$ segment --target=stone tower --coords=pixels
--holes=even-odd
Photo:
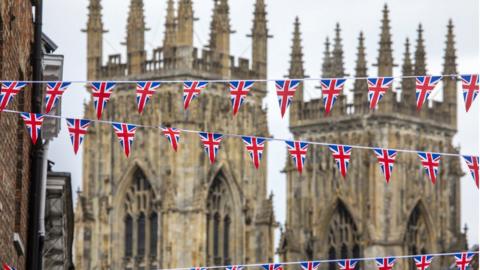
[[[325,147],[310,145],[304,170],[301,176],[289,159],[284,171],[287,176],[287,218],[278,250],[282,261],[295,261],[317,259],[331,259],[443,252],[465,249],[465,237],[460,228],[460,178],[462,174],[458,158],[442,158],[439,178],[436,185],[431,184],[420,167],[419,158],[414,154],[399,153],[389,185],[381,173],[377,160],[372,151],[353,149],[347,176],[344,180],[335,165],[331,152]],[[444,95],[448,95],[445,102],[434,101],[430,106],[425,106],[420,113],[415,110],[414,82],[394,81],[402,90],[399,100],[389,91],[377,110],[372,112],[368,107],[366,80],[356,80],[351,90],[353,100],[339,99],[335,105],[336,113],[328,117],[324,117],[324,107],[321,99],[293,103],[291,109],[295,116],[290,118],[290,129],[296,139],[300,140],[406,149],[415,149],[438,152],[459,152],[452,144],[452,138],[457,133],[456,118],[456,101],[457,87],[454,80],[446,78],[443,83]],[[384,7],[377,65],[379,76],[392,76],[393,70],[392,45],[387,7]],[[410,56],[410,45],[408,40],[402,70],[405,75],[412,74],[416,68],[418,72],[426,72],[425,51],[423,44],[422,27],[419,28],[414,64]],[[456,73],[453,27],[450,21],[448,29],[444,66],[444,72],[448,74]],[[367,77],[368,73],[363,33],[359,33],[357,59],[354,71],[356,77]],[[330,54],[328,39],[322,74],[340,74],[340,61],[333,58],[340,56],[339,46]],[[297,60],[292,52],[291,70],[303,70],[302,62]],[[400,260],[394,269],[413,269],[407,260]],[[436,259],[434,268],[448,265],[450,261]],[[361,264],[361,269],[377,269],[371,262]],[[335,265],[323,264],[320,269],[337,269]],[[299,35],[298,24],[295,20],[294,36]],[[293,48],[302,48],[295,38]]]
[[[273,260],[273,228],[276,224],[273,214],[272,198],[267,196],[266,156],[260,170],[255,170],[241,140],[228,138],[223,139],[215,165],[210,165],[197,134],[182,133],[180,148],[176,154],[158,129],[138,129],[130,158],[125,158],[110,125],[95,124],[90,127],[84,143],[83,181],[76,212],[76,266],[80,269],[148,269],[248,263]],[[101,43],[103,30],[99,0],[91,0],[89,8],[88,37],[88,79],[93,80],[180,80],[265,78],[266,74],[268,33],[264,0],[256,0],[254,16],[254,26],[251,33],[253,46],[262,48],[253,55],[252,65],[248,59],[232,57],[230,53],[230,31],[228,0],[215,1],[210,47],[206,50],[193,47],[193,9],[191,0],[166,1],[165,36],[163,45],[153,51],[152,58],[147,60],[144,45],[145,24],[142,0],[131,0],[127,26],[126,61],[119,55],[109,55],[106,63],[102,62]],[[104,112],[103,119],[147,125],[160,125],[213,132],[250,134],[258,136],[268,136],[266,112],[262,107],[262,101],[266,94],[266,84],[256,84],[238,115],[233,118],[226,84],[212,82],[185,112],[182,101],[182,84],[165,84],[157,92],[143,114],[139,115],[136,108],[134,84],[118,84]],[[91,100],[85,107],[85,118],[94,118],[93,106]]]

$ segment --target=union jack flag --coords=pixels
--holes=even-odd
[[[436,177],[438,173],[439,166],[441,155],[439,154],[427,152],[417,152],[417,153],[421,160],[421,165],[424,167],[425,171],[429,177],[434,185],[436,181]]]
[[[394,258],[376,258],[375,261],[377,266],[379,270],[391,270],[393,267],[396,261],[396,259]]]
[[[9,264],[3,263],[3,270],[15,270],[17,269],[13,267],[8,265]]]
[[[427,270],[430,266],[431,263],[433,259],[433,256],[430,256],[424,255],[422,256],[416,256],[412,259],[414,259],[417,270]]]
[[[291,103],[298,86],[300,85],[300,81],[298,80],[280,80],[275,82],[278,101],[280,107],[281,113],[282,119],[287,109]]]
[[[258,169],[263,154],[264,146],[266,139],[262,138],[252,137],[246,136],[242,136],[242,139],[256,169]],[[282,269],[277,269],[280,270]]]
[[[368,99],[370,103],[370,109],[374,110],[377,106],[378,102],[381,100],[392,84],[393,82],[393,77],[381,77],[377,78],[369,78],[367,79],[368,87]]]
[[[242,270],[243,268],[243,266],[237,265],[231,265],[233,266],[228,266],[227,265],[226,270]]]
[[[478,189],[479,187],[480,172],[479,174],[480,167],[480,158],[477,156],[463,156],[464,159],[475,182],[477,187]]]
[[[13,81],[9,82],[2,82],[2,84],[0,92],[0,112],[4,110],[9,103],[13,100],[14,96],[20,92],[20,91],[28,84],[24,82]]]
[[[194,268],[189,269],[191,270],[205,270],[208,268],[198,267],[194,267]]]
[[[262,265],[262,268],[265,270],[283,270],[283,268],[282,264],[278,264],[272,263],[270,264],[266,264]]]
[[[347,79],[322,79],[321,82],[322,93],[323,101],[325,108],[325,115],[328,115],[333,108],[338,96],[343,90],[346,80]]]
[[[115,133],[117,136],[121,146],[124,151],[126,157],[129,157],[134,139],[137,126],[135,125],[123,123],[112,123]]]
[[[306,158],[306,156],[308,148],[308,143],[297,141],[285,141],[286,145],[287,143],[288,150],[292,158],[292,159],[296,166],[300,174],[301,174],[303,169]]]
[[[345,259],[347,260],[343,260],[339,262],[338,263],[339,269],[342,270],[355,270],[358,262],[359,261],[355,260]]]
[[[302,270],[317,270],[320,265],[320,262],[314,261],[309,261],[305,262],[301,262],[301,266]]]
[[[236,115],[240,107],[244,102],[245,99],[248,94],[254,83],[254,81],[233,81],[229,83],[232,107],[233,107],[233,115]]]
[[[199,95],[201,91],[205,89],[208,83],[209,82],[195,81],[188,81],[184,82],[184,93],[183,95],[184,109],[187,110],[190,103],[193,100]]]
[[[429,97],[440,80],[441,80],[442,76],[417,76],[416,79],[416,96],[417,110],[420,110],[424,103]]]
[[[473,102],[474,102],[480,91],[479,81],[480,79],[478,74],[473,74],[475,75],[461,75],[462,84],[464,101],[465,101],[466,111],[468,112]]]
[[[168,140],[170,143],[172,147],[175,152],[177,151],[180,139],[180,130],[176,128],[161,128],[164,135]]]
[[[374,151],[380,165],[380,167],[386,179],[386,182],[389,183],[393,170],[395,160],[397,153],[397,151],[388,149],[375,148]]]
[[[37,140],[40,136],[41,132],[41,127],[44,119],[44,115],[40,114],[30,113],[20,113],[21,117],[23,118],[24,122],[32,140],[33,144],[36,144]]]
[[[342,176],[345,177],[348,169],[351,153],[352,147],[345,145],[330,145],[329,148],[331,150],[337,166],[340,171]]]
[[[96,113],[98,119],[100,119],[104,108],[109,100],[114,88],[117,85],[113,82],[94,82],[91,84],[92,90],[92,94],[94,102],[94,105]]]
[[[456,261],[456,265],[458,270],[467,270],[475,254],[476,253],[470,252],[462,252],[464,253],[459,253],[454,255]]]
[[[88,128],[91,122],[90,120],[78,119],[73,119],[67,118],[66,120],[70,137],[74,150],[74,152],[76,155],[78,151],[82,142],[83,142],[84,137],[87,133]]]
[[[70,82],[48,82],[47,85],[45,100],[46,107],[45,111],[47,115],[57,104],[59,99],[71,84]]]
[[[138,111],[141,115],[146,105],[150,100],[153,94],[155,94],[155,89],[159,88],[161,83],[159,82],[153,82],[147,81],[149,82],[139,82],[137,83],[136,92],[136,99],[137,103]]]
[[[200,132],[199,135],[203,144],[205,152],[208,156],[211,163],[212,165],[215,161],[215,159],[221,142],[223,138],[223,134],[213,133]]]

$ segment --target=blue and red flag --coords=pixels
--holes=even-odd
[[[416,98],[417,110],[420,110],[425,102],[429,97],[440,80],[441,80],[442,76],[417,76],[416,79]]]
[[[320,265],[320,262],[316,261],[304,261],[306,262],[301,262],[300,265],[302,269],[303,270],[317,270]]]
[[[394,258],[376,258],[375,261],[378,268],[378,270],[392,270],[394,265],[396,261],[396,259]]]
[[[233,109],[233,115],[236,115],[240,107],[244,102],[244,101],[250,90],[254,84],[254,81],[232,81],[230,82],[229,83],[230,93],[230,97]]]
[[[478,189],[479,187],[480,172],[479,174],[480,167],[480,158],[477,156],[463,156],[463,158],[465,161],[474,180],[477,187]]]
[[[437,175],[438,173],[441,155],[439,154],[427,152],[417,152],[417,153],[421,160],[421,164],[423,167],[426,173],[429,177],[433,184],[435,184]]]
[[[472,75],[461,75],[462,84],[463,92],[463,96],[465,103],[467,113],[468,112],[471,106],[480,92],[480,87],[479,80],[480,82],[480,77],[477,73]]]
[[[470,252],[463,252],[454,255],[456,264],[458,270],[467,270],[475,254],[476,253]]]
[[[283,118],[286,111],[291,103],[298,86],[300,85],[300,81],[298,80],[279,80],[275,82],[278,101],[280,108],[282,118]]]
[[[195,268],[190,268],[190,270],[207,270],[207,268],[199,267],[193,267]]]
[[[36,144],[38,138],[40,137],[41,129],[42,123],[43,125],[44,116],[43,114],[27,113],[20,113],[20,114],[23,119],[30,136],[32,140],[33,144]]]
[[[431,263],[433,259],[433,256],[427,255],[423,255],[421,256],[416,256],[413,258],[416,266],[417,270],[427,270],[430,266]]]
[[[5,263],[3,263],[2,267],[3,265],[3,270],[15,270],[17,269]]]
[[[250,156],[255,167],[257,169],[259,168],[259,164],[262,158],[263,152],[265,146],[264,145],[267,139],[254,137],[246,136],[242,136],[242,139]]]
[[[47,114],[57,105],[60,98],[71,84],[70,82],[50,82],[46,84],[48,85],[47,86],[45,98],[45,105],[46,103],[45,113]]]
[[[369,78],[367,79],[368,87],[368,99],[370,103],[370,109],[372,110],[376,109],[377,106],[379,101],[380,101],[391,86],[393,82],[393,77],[380,77],[378,78]]]
[[[211,164],[214,164],[220,145],[221,142],[223,138],[223,134],[213,133],[200,132],[199,135],[203,144],[205,153],[208,155]]]
[[[322,95],[323,101],[325,108],[325,115],[328,115],[333,108],[334,105],[338,97],[341,93],[343,90],[346,80],[347,79],[322,79],[321,82]]]
[[[300,174],[302,173],[305,161],[308,148],[308,143],[303,142],[299,141],[285,141],[286,144],[288,148],[288,152],[289,152],[292,158],[292,159],[296,166]]]
[[[283,270],[283,268],[282,264],[270,263],[271,264],[266,264],[262,265],[262,268],[265,270]]]
[[[112,125],[114,129],[114,131],[117,136],[121,146],[124,151],[126,157],[129,157],[133,143],[137,126],[135,125],[123,123],[112,123]]]
[[[108,82],[104,81],[102,82],[94,82],[91,84],[93,100],[97,118],[100,119],[103,111],[106,105],[109,100],[114,88],[117,85],[113,82]]]
[[[13,99],[27,84],[28,83],[15,81],[10,81],[8,82],[2,82],[0,93],[0,112],[4,110],[7,106]]]
[[[386,179],[386,182],[389,183],[393,170],[395,160],[397,153],[397,151],[388,149],[375,148],[374,151],[380,165],[380,167]]]
[[[153,95],[156,91],[155,90],[162,84],[159,82],[155,82],[147,81],[145,82],[138,82],[136,88],[136,99],[137,103],[138,111],[141,114]]]
[[[345,177],[348,169],[351,153],[352,147],[345,145],[329,145],[329,148],[332,152],[333,157],[335,160],[337,166],[342,176]]]
[[[204,90],[208,84],[208,82],[196,81],[187,81],[185,82],[184,83],[184,92],[183,97],[184,109],[187,110],[191,101],[198,97],[202,90]]]
[[[180,139],[180,130],[176,128],[172,128],[168,127],[169,128],[161,128],[164,135],[168,140],[174,151],[176,152],[178,148]]]
[[[74,150],[74,152],[76,155],[78,151],[82,142],[83,142],[84,137],[87,133],[88,128],[91,122],[90,120],[78,119],[73,119],[67,118],[66,120],[70,137]]]
[[[356,266],[358,262],[357,260],[345,259],[347,260],[342,260],[338,262],[339,270],[355,270]]]
[[[232,266],[228,266],[227,265],[226,270],[242,270],[243,268],[243,266],[239,265],[230,265]]]

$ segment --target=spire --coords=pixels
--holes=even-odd
[[[339,22],[338,24],[337,22],[335,30],[334,47],[332,53],[332,68],[333,76],[338,78],[339,77],[343,77],[346,75],[345,72],[343,58],[343,49],[341,41],[340,33],[341,31]]]
[[[367,95],[368,89],[366,84],[364,80],[355,80],[354,85],[354,100],[355,112],[362,113],[368,109],[367,99]],[[360,32],[358,40],[357,54],[357,58],[355,70],[355,77],[368,77],[367,71],[368,72],[366,56],[366,49],[364,43],[365,39],[364,38],[363,32]]]
[[[180,0],[178,7],[177,26],[177,46],[188,46],[193,47],[193,37],[194,33],[193,30],[194,22],[194,18],[192,0]]]
[[[165,51],[171,48],[175,45],[175,39],[176,31],[175,16],[174,1],[172,0],[168,0],[167,7],[165,26],[165,32],[163,45]]]
[[[127,53],[129,69],[129,74],[140,74],[143,70],[143,65],[145,61],[144,38],[146,29],[145,24],[145,20],[143,10],[143,0],[131,0],[130,7],[127,24]]]
[[[296,16],[294,24],[294,29],[292,43],[290,58],[290,65],[288,77],[291,78],[301,78],[305,77],[305,73],[303,63],[303,52],[301,35],[300,28],[300,24],[298,16]],[[295,96],[294,101],[290,109],[290,122],[294,123],[300,119],[300,115],[303,104],[303,83],[297,88],[297,92]]]
[[[252,63],[253,69],[258,73],[259,77],[266,77],[267,71],[267,50],[268,38],[271,37],[268,33],[266,14],[267,16],[266,7],[264,0],[256,0],[255,4],[253,25],[251,35],[248,36],[252,38]]]
[[[325,46],[323,61],[322,66],[322,75],[320,75],[324,78],[330,78],[335,76],[333,76],[332,67],[332,56],[330,50],[330,42],[328,37],[327,36],[325,43],[324,42]]]
[[[87,33],[87,78],[90,80],[98,79],[100,75],[99,72],[102,64],[103,50],[103,33],[107,32],[103,28],[102,16],[101,11],[102,7],[100,1],[101,0],[90,0],[90,3],[88,7],[88,20],[86,29],[81,31]]]
[[[409,108],[413,113],[415,110],[415,103],[416,105],[415,96],[415,78],[402,78],[401,84],[402,90],[402,106]],[[405,42],[405,50],[403,58],[402,72],[402,76],[411,76],[415,74],[414,69],[411,57],[410,48],[410,42],[408,37]]]
[[[417,32],[418,33],[416,49],[415,54],[415,66],[414,71],[415,69],[415,75],[426,75],[426,55],[423,36],[423,29],[421,24],[419,24]]]
[[[228,0],[214,0],[214,10],[211,25],[210,46],[209,44],[210,49],[218,53],[220,65],[220,73],[225,76],[230,76],[230,36],[231,32],[229,14],[229,9]]]
[[[391,76],[393,73],[393,69],[394,65],[393,61],[392,40],[390,30],[390,26],[389,13],[388,6],[385,4],[383,11],[382,25],[381,27],[379,55],[378,57],[376,66],[378,66],[378,76]]]
[[[445,76],[443,79],[444,88],[443,89],[444,110],[449,119],[450,124],[456,128],[457,122],[457,89],[456,78],[452,77]],[[447,26],[446,45],[444,59],[444,63],[443,74],[456,74],[457,72],[456,56],[455,41],[455,36],[453,31],[454,27],[452,20],[450,19]]]

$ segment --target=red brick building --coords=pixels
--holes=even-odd
[[[26,269],[26,253],[28,233],[29,213],[29,194],[31,178],[31,161],[32,147],[30,139],[21,118],[14,114],[5,112],[0,114],[0,222],[0,262],[9,264],[17,269]],[[0,0],[0,80],[32,80],[32,54],[34,31],[32,8],[32,0]],[[31,111],[32,95],[31,86],[27,86],[21,93],[17,95],[9,105],[8,109],[23,111]]]

